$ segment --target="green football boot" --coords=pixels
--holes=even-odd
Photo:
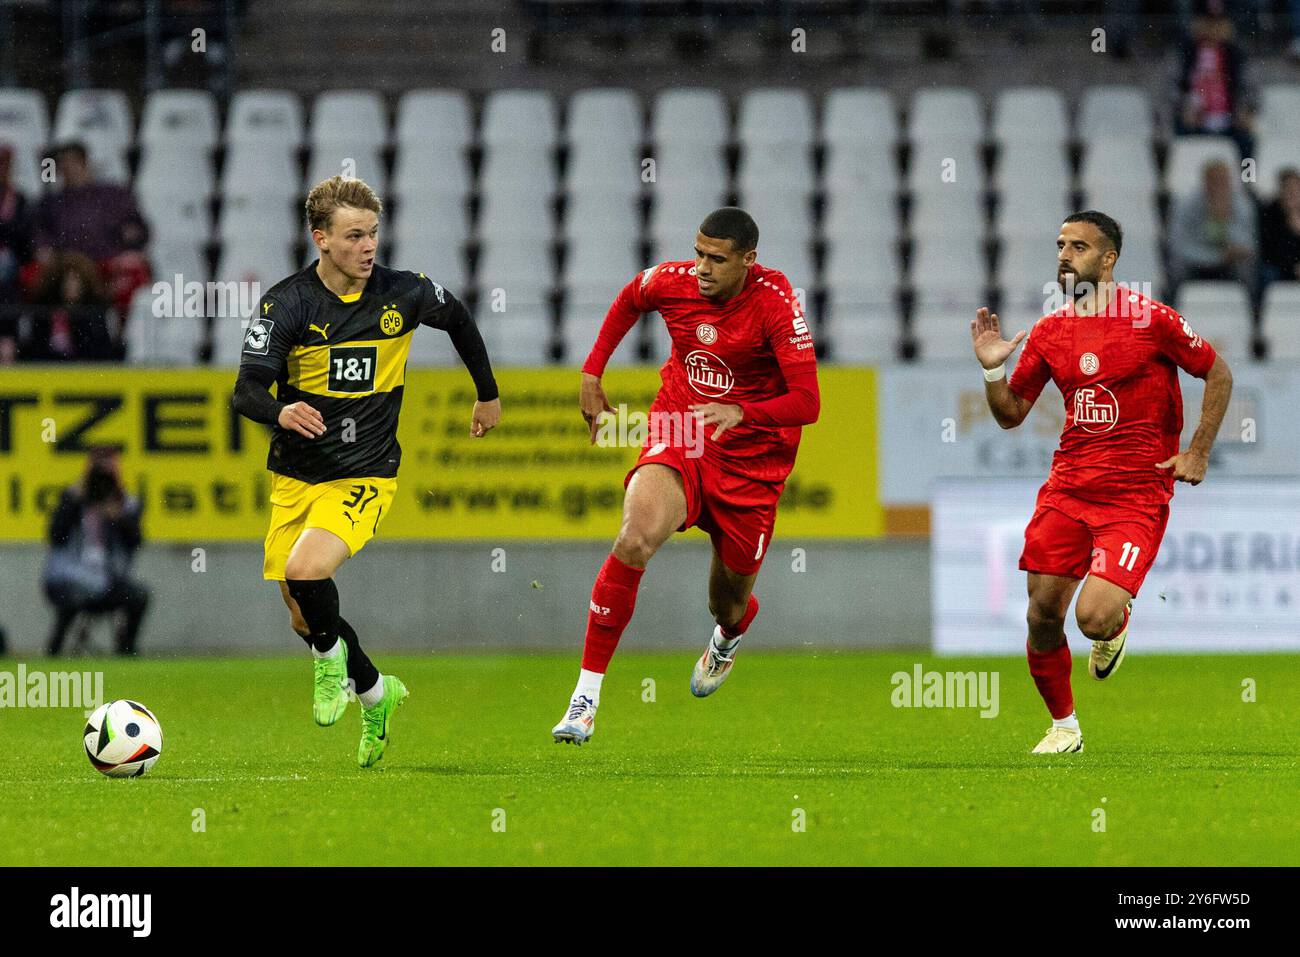
[[[331,726],[344,714],[348,702],[347,645],[340,638],[340,653],[331,658],[322,659],[318,658],[314,659],[314,687],[313,716],[316,723],[321,726]]]
[[[382,759],[388,743],[391,716],[409,694],[408,689],[398,678],[390,675],[383,676],[384,692],[382,700],[372,708],[362,708],[363,728],[358,753],[358,762],[361,768],[371,767]]]

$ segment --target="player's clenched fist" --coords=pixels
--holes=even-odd
[[[498,425],[501,417],[501,407],[499,399],[487,401],[476,401],[472,412],[471,437],[483,437],[489,431]]]
[[[314,438],[326,431],[323,418],[319,412],[305,402],[296,402],[284,406],[279,413],[278,422],[281,428],[297,432],[307,438]]]
[[[1027,335],[1026,331],[1019,331],[1010,342],[1002,339],[998,317],[986,308],[979,308],[976,319],[971,322],[971,331],[974,350],[983,368],[992,370],[1004,364]]]
[[[584,419],[588,425],[590,433],[590,443],[595,445],[599,419],[602,413],[607,412],[611,413],[615,411],[609,404],[598,376],[582,372],[580,392],[580,406]]]

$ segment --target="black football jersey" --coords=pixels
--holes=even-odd
[[[421,273],[389,269],[376,264],[362,292],[341,297],[322,284],[314,264],[276,284],[261,298],[244,337],[241,366],[261,366],[276,373],[277,399],[284,404],[304,401],[322,414],[327,431],[312,439],[274,425],[267,465],[271,471],[310,483],[357,477],[395,477],[402,457],[397,432],[410,339],[420,324],[446,330],[465,309],[450,292]]]

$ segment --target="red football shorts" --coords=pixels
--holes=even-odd
[[[658,443],[643,448],[637,462],[625,477],[625,488],[638,468],[648,464],[664,465],[677,471],[682,477],[687,506],[687,516],[679,532],[696,525],[709,534],[715,551],[727,568],[740,575],[753,575],[759,570],[773,533],[778,501],[784,488],[784,482],[774,484],[746,478],[723,470],[703,456],[688,456],[688,447]]]
[[[1089,502],[1043,485],[1038,495],[1036,509],[1025,533],[1025,546],[1018,566],[1025,571],[1079,579],[1091,574],[1115,584],[1135,596],[1154,561],[1167,525],[1170,506],[1130,506]]]

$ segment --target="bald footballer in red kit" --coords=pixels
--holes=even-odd
[[[1227,365],[1172,307],[1113,281],[1113,268],[1122,247],[1122,230],[1112,218],[1094,210],[1068,216],[1058,236],[1058,281],[1065,294],[1065,304],[1010,341],[1003,341],[996,316],[981,308],[971,326],[975,352],[984,368],[988,404],[1000,426],[1011,429],[1022,422],[1049,379],[1062,391],[1066,415],[1059,446],[1027,529],[1019,567],[1028,573],[1029,604],[1027,653],[1031,674],[1054,722],[1033,753],[1082,752],[1083,742],[1070,683],[1071,660],[1063,622],[1075,592],[1086,577],[1075,610],[1079,628],[1093,643],[1088,670],[1095,680],[1110,679],[1124,659],[1132,603],[1155,559],[1166,528],[1175,480],[1197,484],[1205,478],[1211,448],[1230,398],[1232,378]],[[1183,417],[1178,370],[1207,381],[1200,422],[1188,449],[1179,451]],[[1008,383],[1003,365],[1023,340],[1024,348]]]
[[[695,239],[695,260],[668,261],[643,271],[624,287],[609,310],[596,343],[583,366],[581,405],[594,442],[601,412],[612,412],[599,381],[609,358],[642,313],[658,311],[672,338],[672,353],[661,369],[662,385],[650,409],[647,439],[627,479],[622,528],[592,590],[580,677],[564,717],[552,731],[555,741],[581,744],[591,737],[601,683],[621,634],[632,617],[638,585],[650,557],[675,532],[696,526],[709,533],[714,550],[707,599],[715,624],[708,646],[694,666],[690,690],[701,699],[716,691],[730,673],[741,639],[759,611],[753,585],[773,535],[779,497],[796,458],[802,427],[816,421],[820,408],[813,338],[799,301],[784,274],[756,263],[758,228],[745,211],[727,206],[706,216]]]

